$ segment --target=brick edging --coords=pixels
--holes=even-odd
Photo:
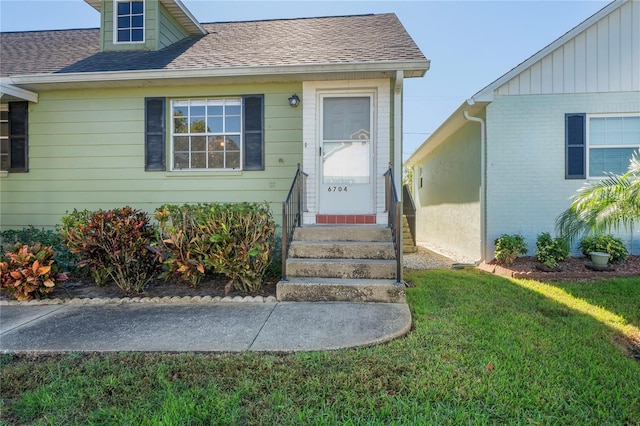
[[[565,273],[543,272],[537,272],[533,271],[527,272],[520,272],[511,270],[500,265],[494,264],[481,263],[477,267],[478,269],[507,278],[526,279],[581,279],[594,278],[594,274],[593,271],[587,272],[579,272],[577,271]],[[602,271],[598,273],[603,275],[597,276],[597,278],[620,278],[636,276],[636,274],[631,272]]]

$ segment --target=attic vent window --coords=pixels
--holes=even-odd
[[[144,1],[126,1],[116,0],[116,34],[118,43],[131,43],[144,42]]]

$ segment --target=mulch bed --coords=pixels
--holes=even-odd
[[[169,280],[157,280],[151,283],[142,294],[134,294],[128,296],[147,297],[151,298],[158,297],[190,297],[199,296],[224,297],[247,296],[235,290],[225,294],[225,287],[229,280],[223,277],[211,277],[202,282],[198,287],[194,288],[183,282],[176,282]],[[54,291],[48,295],[49,300],[55,298],[64,300],[76,298],[121,298],[126,296],[114,283],[103,286],[97,286],[93,280],[84,278],[70,277],[66,282],[55,287]],[[275,296],[277,280],[273,279],[265,283],[260,291],[249,296]],[[3,291],[0,295],[0,300],[12,300],[14,299]]]
[[[586,257],[572,257],[558,265],[558,267],[552,270],[547,269],[533,257],[519,257],[511,266],[500,265],[494,260],[488,263],[483,263],[478,266],[479,269],[509,278],[517,278],[543,280],[583,279],[595,279],[621,277],[640,276],[640,256],[628,256],[625,262],[618,264],[610,264],[608,268],[604,270],[598,270],[594,268],[590,260]]]

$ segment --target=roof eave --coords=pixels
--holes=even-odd
[[[468,122],[464,117],[464,110],[473,116],[477,116],[490,102],[481,102],[469,100],[464,102],[414,151],[414,152],[404,163],[405,166],[412,166],[417,164],[428,154],[439,146],[451,135],[463,126]]]
[[[477,102],[489,102],[493,101],[494,92],[500,87],[505,84],[525,70],[565,43],[584,31],[593,24],[620,7],[629,0],[615,0],[604,7],[600,10],[536,53],[532,56],[473,95],[471,99]]]
[[[158,70],[93,72],[79,73],[55,73],[8,76],[10,83],[19,86],[51,84],[60,83],[81,83],[107,81],[111,82],[141,80],[158,80],[180,78],[254,76],[307,74],[320,73],[375,72],[381,72],[401,70],[405,72],[405,77],[422,77],[429,68],[429,60],[421,60],[417,61],[388,61],[338,64],[334,63],[318,64],[232,67],[171,70],[162,69]]]
[[[0,81],[0,98],[7,96],[11,98],[23,100],[36,103],[38,102],[38,94],[34,92],[18,87],[4,81]]]

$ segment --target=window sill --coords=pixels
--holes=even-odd
[[[218,171],[201,171],[179,170],[175,170],[171,171],[167,171],[164,176],[170,177],[181,178],[204,177],[221,177],[238,176],[242,176],[242,170]]]

